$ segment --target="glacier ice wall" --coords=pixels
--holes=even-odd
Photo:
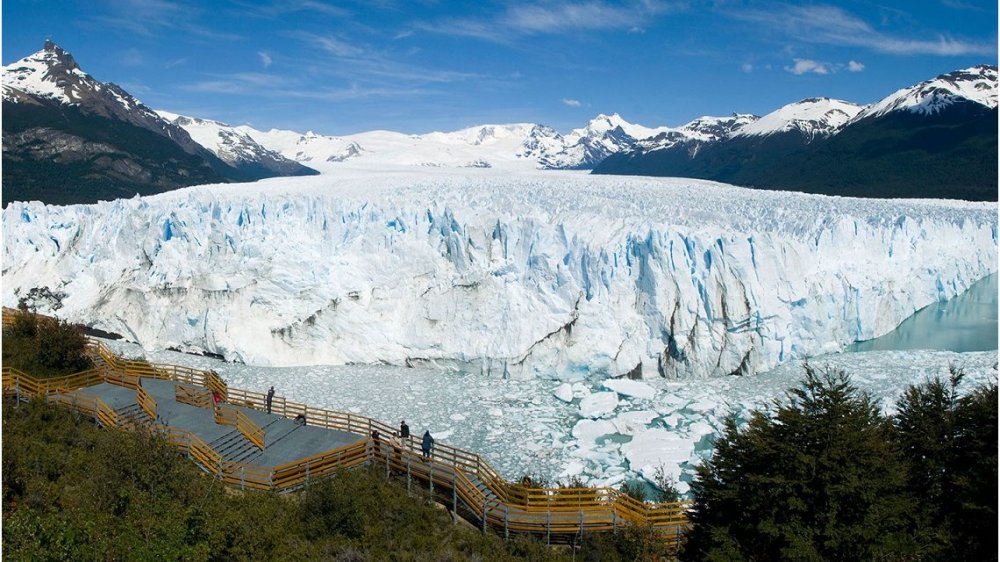
[[[157,196],[83,206],[51,207],[36,203],[13,203],[3,210],[3,303],[11,307],[34,286],[67,294],[58,315],[123,334],[149,348],[205,350],[251,364],[282,365],[365,363],[461,365],[512,376],[536,374],[570,379],[589,372],[672,377],[752,373],[792,359],[835,350],[852,341],[882,335],[920,307],[954,295],[997,268],[996,205],[938,201],[879,201],[748,190],[698,180],[598,177],[569,173],[527,173],[514,176],[488,171],[381,172],[348,171],[332,176],[275,179],[251,184],[196,187]]]

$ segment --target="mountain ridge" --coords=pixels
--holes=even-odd
[[[691,147],[681,143],[660,146],[639,144],[633,151],[614,153],[593,169],[594,174],[673,176],[715,180],[741,186],[846,196],[890,198],[953,198],[988,201],[997,201],[997,67],[983,64],[939,76],[897,91],[868,107],[822,98],[812,98],[785,106],[714,141]]]
[[[3,202],[37,199],[52,204],[90,203],[102,200],[153,194],[192,185],[254,180],[277,175],[297,175],[317,173],[276,155],[274,161],[227,163],[196,141],[181,127],[164,119],[122,88],[110,82],[101,82],[82,70],[71,54],[51,41],[46,41],[43,49],[4,67],[3,96]]]

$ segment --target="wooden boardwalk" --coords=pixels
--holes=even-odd
[[[437,442],[431,459],[422,458],[418,440],[412,437],[397,450],[384,439],[374,442],[370,437],[372,429],[387,437],[397,428],[364,416],[320,409],[274,397],[271,414],[264,410],[264,394],[228,387],[214,372],[121,359],[109,351],[100,341],[91,339],[88,348],[97,368],[65,377],[40,379],[5,366],[2,374],[4,395],[23,400],[40,398],[76,409],[105,427],[129,430],[144,426],[160,431],[202,469],[227,484],[244,489],[289,491],[339,470],[369,464],[405,480],[408,488],[425,487],[456,514],[485,531],[490,528],[505,536],[522,533],[544,536],[548,542],[571,542],[588,533],[613,531],[626,526],[647,526],[661,533],[665,541],[678,541],[687,524],[686,503],[644,504],[613,488],[531,488],[508,482],[478,455]],[[214,406],[211,393],[218,393],[224,402]],[[4,325],[11,321],[12,310],[4,309]],[[307,418],[304,426],[293,420],[300,414]]]

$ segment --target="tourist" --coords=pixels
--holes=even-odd
[[[430,459],[434,442],[433,438],[427,429],[424,434],[422,440],[422,445],[421,447],[424,459]]]
[[[410,435],[410,430],[404,419],[400,423],[399,435],[403,441],[409,439]]]
[[[402,451],[404,444],[399,432],[394,432],[390,440],[394,451],[395,457],[395,461],[397,465],[402,465]]]
[[[296,416],[294,420],[296,424],[303,426],[307,425],[306,424],[306,417],[304,413],[301,413]]]
[[[271,386],[266,395],[265,401],[266,411],[270,415],[272,408],[272,402],[275,392],[274,388],[275,387]]]

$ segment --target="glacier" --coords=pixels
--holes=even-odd
[[[955,295],[998,268],[996,204],[953,201],[870,200],[751,190],[693,179],[593,176],[572,172],[380,168],[344,168],[319,177],[270,179],[254,183],[199,186],[150,197],[63,208],[16,201],[4,209],[3,303],[12,307],[35,286],[66,294],[56,315],[121,334],[147,348],[219,353],[228,360],[263,366],[368,364],[435,365],[512,378],[545,377],[577,382],[591,375],[677,378],[757,373],[788,361],[842,349],[848,343],[885,334],[920,307]]]

